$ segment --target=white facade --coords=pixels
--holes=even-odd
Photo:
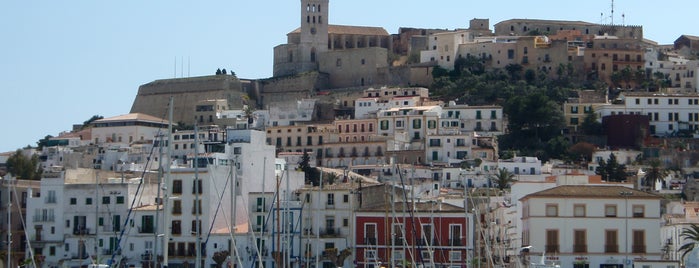
[[[129,208],[136,197],[136,203],[154,200],[155,185],[146,183],[141,187],[142,195],[136,196],[135,192],[141,179],[122,179],[116,174],[102,172],[102,176],[95,169],[72,169],[67,171],[47,173],[41,182],[41,196],[28,199],[27,214],[27,234],[35,254],[45,256],[44,266],[74,266],[91,264],[91,259],[98,259],[100,263],[107,263],[114,253],[116,262],[125,257],[140,258],[141,252],[132,247],[126,248],[122,243],[122,249],[118,251],[116,242],[122,229],[134,227],[125,223]],[[97,177],[100,183],[94,184]]]
[[[525,156],[518,157],[516,156],[511,159],[503,160],[498,160],[498,168],[500,169],[504,168],[509,172],[516,175],[540,175],[542,166],[541,161],[536,157],[523,157]]]
[[[624,104],[620,105],[605,105],[599,106],[597,113],[599,118],[610,115],[627,114],[648,115],[650,123],[649,135],[668,136],[676,135],[679,131],[686,130],[693,134],[699,129],[699,94],[694,93],[688,94],[643,93],[625,93],[622,97]]]
[[[617,265],[626,263],[626,267],[631,267],[635,259],[659,260],[661,256],[659,224],[661,197],[619,186],[560,186],[558,187],[528,195],[521,199],[522,208],[523,243],[533,246],[530,255],[540,255],[546,250],[547,260],[556,261],[566,268],[577,262],[586,262],[592,267],[598,267],[602,264],[610,264]]]
[[[428,38],[429,50],[425,51],[421,51],[420,61],[425,62],[436,61],[440,67],[450,70],[454,69],[454,62],[457,57],[457,52],[460,44],[473,42],[474,38],[473,33],[468,30],[460,30],[456,31],[433,33]]]
[[[94,121],[91,134],[94,143],[99,144],[108,143],[120,145],[127,148],[129,144],[136,141],[151,141],[155,139],[159,133],[164,134],[168,124],[167,120],[162,119],[143,114],[133,113],[114,117],[106,118]]]
[[[457,129],[463,132],[475,132],[481,136],[494,136],[504,134],[506,122],[504,118],[503,110],[501,106],[479,106],[457,105],[451,101],[448,106],[444,107],[440,117],[439,126],[444,129]]]

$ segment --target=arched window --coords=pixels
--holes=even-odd
[[[312,12],[316,12],[316,7],[314,4],[312,7]]]
[[[310,11],[310,4],[307,4],[306,12],[307,10],[307,12]]]
[[[313,16],[312,20],[315,25],[316,22],[316,18],[317,17]]]
[[[320,3],[317,7],[317,11],[320,12],[321,12],[321,7]]]
[[[307,23],[310,23],[310,16],[307,16]]]
[[[311,62],[315,62],[316,60],[316,50],[317,49],[313,48],[311,50],[310,58]]]

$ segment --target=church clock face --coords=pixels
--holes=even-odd
[[[315,27],[311,27],[310,32],[312,34],[316,34],[316,28]]]

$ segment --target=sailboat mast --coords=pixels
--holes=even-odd
[[[170,186],[169,180],[171,173],[170,157],[172,156],[172,143],[173,139],[172,135],[173,131],[172,126],[174,97],[171,96],[169,101],[168,118],[168,139],[167,148],[168,164],[166,168],[167,173],[164,179],[164,184],[166,187],[161,187],[160,182],[158,186],[158,191],[163,190],[163,226],[162,230],[163,234],[162,246],[163,256],[162,268],[167,268],[168,264],[168,251],[167,247],[169,243],[169,229],[167,228],[168,224],[168,211],[169,195],[168,197],[167,186]],[[157,264],[158,252],[154,250],[153,254],[154,262]],[[156,237],[158,233],[157,229],[159,225],[156,220]],[[158,209],[156,209],[156,219],[158,215]],[[157,238],[154,246],[158,245]]]
[[[236,226],[237,206],[236,208],[237,202],[236,194],[237,188],[236,190],[237,184],[237,175],[238,157],[237,154],[234,158],[233,166],[232,170],[233,174],[232,179],[233,177],[233,181],[231,184],[231,189],[230,193],[232,205],[231,222],[231,226],[230,230],[231,234],[231,245],[229,258],[231,263],[234,262],[233,254],[240,256],[236,253],[237,251],[237,245],[235,239],[236,235],[236,230],[237,224]],[[242,263],[239,264],[242,265]]]
[[[200,268],[201,264],[201,245],[200,226],[201,228],[200,219],[200,202],[199,191],[202,189],[199,189],[199,180],[198,167],[199,165],[198,156],[199,140],[198,127],[195,123],[194,129],[195,135],[195,160],[194,173],[195,177],[194,179],[195,199],[194,206],[195,212],[196,242],[195,246],[196,252],[195,264],[195,268]]]
[[[163,142],[162,133],[159,136],[158,148],[159,146],[159,161],[157,183],[156,207],[155,212],[155,223],[156,229],[153,233],[154,244],[153,247],[153,255],[156,256],[158,251],[158,235],[159,231],[157,227],[159,224],[159,213],[161,201],[161,189],[163,173],[162,167],[163,153]],[[157,267],[157,257],[152,257],[153,267]],[[168,144],[170,141],[168,139]]]
[[[11,265],[11,261],[12,237],[11,216],[12,203],[11,202],[11,191],[12,183],[9,178],[11,177],[8,174],[5,181],[7,181],[8,187],[8,192],[7,196],[8,196],[7,224],[8,228],[7,241],[7,266],[5,267],[12,267]]]

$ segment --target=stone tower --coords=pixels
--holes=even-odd
[[[318,70],[318,66],[319,56],[328,50],[328,28],[329,0],[301,0],[301,13],[300,40],[298,53],[299,59],[298,73],[309,71],[314,71]]]

